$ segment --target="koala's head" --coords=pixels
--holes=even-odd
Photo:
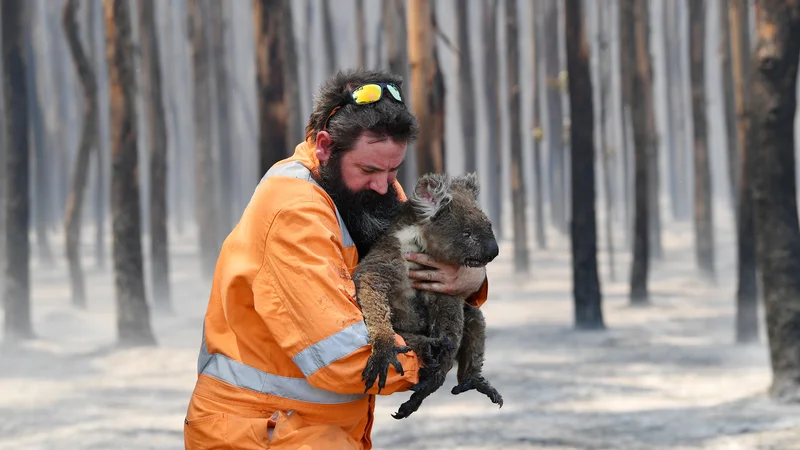
[[[409,201],[414,211],[424,239],[427,245],[426,253],[435,259],[445,263],[479,267],[486,265],[498,256],[499,250],[490,221],[478,204],[479,184],[475,173],[462,176],[452,177],[446,174],[427,174],[420,178]]]

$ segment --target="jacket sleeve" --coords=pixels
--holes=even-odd
[[[255,308],[268,326],[277,342],[301,370],[310,384],[318,388],[340,393],[364,393],[365,385],[361,376],[371,352],[368,336],[361,312],[355,300],[355,287],[345,263],[342,252],[341,234],[335,214],[323,200],[298,203],[277,213],[265,241],[264,263],[254,281]],[[413,352],[398,355],[404,374],[400,375],[390,366],[382,395],[406,390],[418,381],[418,358]],[[280,299],[272,302],[259,302],[259,295]],[[404,345],[403,339],[395,333],[396,345]],[[377,394],[377,381],[367,393]]]
[[[474,293],[469,297],[466,300],[467,303],[475,307],[480,308],[486,301],[488,297],[488,274],[479,290]]]

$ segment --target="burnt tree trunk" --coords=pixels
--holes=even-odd
[[[715,280],[715,266],[713,220],[711,185],[710,162],[708,144],[705,87],[705,65],[704,48],[705,22],[705,4],[701,1],[689,1],[689,18],[691,57],[692,112],[694,137],[694,215],[696,256],[698,267],[702,276],[711,281]]]
[[[648,99],[651,95],[648,79],[650,67],[648,63],[647,49],[640,41],[643,26],[639,23],[646,19],[644,0],[623,0],[625,5],[623,20],[623,29],[626,41],[635,44],[627,49],[631,53],[630,60],[632,64],[630,73],[631,97],[631,113],[633,121],[634,149],[634,202],[635,206],[633,252],[630,281],[630,304],[645,304],[649,302],[648,285],[650,240],[648,235],[652,230],[648,223],[649,215],[649,191],[652,186],[647,180],[651,174],[648,159],[652,147],[650,123],[646,109],[650,106]]]
[[[389,71],[402,76],[403,80],[409,81],[407,25],[404,0],[384,0],[382,7],[382,24],[385,36],[386,49]],[[409,168],[412,158],[409,154],[407,158],[408,163],[401,165],[396,178],[405,186],[411,186],[415,184],[415,173]],[[410,144],[408,151],[412,152],[415,144]]]
[[[796,112],[796,84],[800,46],[800,0],[759,0],[756,11],[756,49],[754,53],[754,68],[752,84],[754,148],[753,195],[757,261],[763,289],[767,329],[773,378],[769,391],[771,397],[780,401],[800,402],[800,276],[800,235],[797,212],[794,143],[794,120]]]
[[[598,140],[601,147],[598,153],[601,159],[604,188],[606,197],[605,201],[606,211],[605,223],[606,233],[606,241],[609,269],[609,275],[612,282],[616,280],[614,257],[613,219],[614,215],[614,191],[611,171],[614,164],[614,153],[610,143],[608,114],[607,110],[608,104],[608,94],[611,90],[611,63],[606,63],[612,59],[609,50],[609,35],[607,31],[610,21],[606,18],[610,8],[608,4],[597,4],[598,16],[599,63],[599,99],[600,103],[599,108],[599,129],[602,134]]]
[[[5,116],[4,149],[6,160],[5,175],[5,204],[6,212],[5,237],[6,243],[4,305],[4,338],[7,343],[34,338],[31,319],[30,290],[29,195],[29,131],[27,89],[27,73],[28,69],[24,55],[25,28],[30,25],[26,11],[26,0],[5,0],[0,5],[0,13],[2,25],[2,51],[4,112]]]
[[[469,27],[470,21],[469,6],[468,2],[460,2],[456,7],[456,16],[455,25],[457,29],[457,39],[459,51],[458,58],[459,100],[462,132],[464,143],[463,151],[464,157],[464,170],[468,173],[475,172],[477,168],[477,129],[473,76],[472,69],[472,53],[469,40],[470,36]]]
[[[759,329],[756,265],[756,256],[751,185],[754,149],[752,144],[751,117],[751,64],[750,59],[751,43],[749,31],[749,7],[746,0],[732,0],[729,12],[732,65],[737,122],[736,133],[738,151],[737,210],[737,241],[738,259],[737,263],[738,275],[736,325],[736,341],[740,343],[757,342]]]
[[[150,326],[149,309],[146,300],[143,271],[138,177],[137,128],[135,109],[134,48],[131,36],[131,18],[127,0],[105,0],[107,56],[109,70],[110,90],[112,153],[112,212],[113,248],[117,302],[117,320],[118,342],[120,346],[155,345],[155,340]]]
[[[322,0],[321,4],[322,8],[321,17],[323,36],[323,41],[325,60],[325,66],[326,73],[324,74],[326,78],[332,75],[336,72],[337,66],[336,47],[335,45],[336,41],[330,9],[332,0]],[[280,1],[270,0],[256,0],[256,3],[261,2],[269,5],[270,7],[279,8]],[[274,9],[272,15],[275,16],[274,12],[282,9]],[[266,11],[262,14],[268,14]]]
[[[154,307],[161,313],[171,311],[171,301],[169,277],[169,253],[167,195],[167,140],[166,117],[162,87],[159,46],[155,20],[154,0],[139,0],[140,39],[142,52],[142,73],[149,142],[150,170],[150,224],[151,270],[153,301]]]
[[[291,1],[286,0],[282,3],[284,8],[283,19],[281,25],[284,56],[284,79],[285,81],[287,117],[288,126],[287,135],[291,144],[301,141],[305,139],[305,124],[302,116],[300,90],[299,66],[296,48],[296,42],[294,34],[293,19]]]
[[[668,24],[664,26],[667,34],[665,40],[668,48],[667,81],[669,85],[669,92],[668,103],[672,124],[675,134],[670,160],[672,164],[672,183],[673,189],[671,202],[673,217],[679,220],[687,220],[689,216],[689,210],[688,206],[689,196],[688,190],[689,180],[687,176],[688,168],[687,134],[686,103],[684,98],[686,85],[683,70],[685,62],[681,41],[685,29],[680,26],[679,9],[684,3],[675,1],[663,1],[666,10],[664,15]]]
[[[199,230],[199,246],[201,254],[201,274],[206,277],[213,277],[218,251],[219,206],[214,200],[214,169],[212,155],[211,112],[212,105],[210,99],[211,83],[210,50],[208,28],[210,14],[208,0],[189,0],[188,6],[189,14],[193,76],[193,113],[195,137],[196,205],[195,209]]]
[[[545,47],[547,97],[546,100],[549,119],[549,128],[546,134],[549,146],[550,199],[551,219],[556,229],[566,234],[567,227],[566,218],[566,204],[564,158],[566,152],[564,140],[562,96],[563,86],[561,76],[561,67],[559,59],[559,46],[561,42],[558,30],[558,0],[549,0],[545,15],[545,34],[549,39],[549,43]]]
[[[497,36],[497,30],[498,0],[483,0],[482,20],[483,45],[482,50],[483,56],[482,60],[484,87],[487,115],[487,124],[489,155],[486,170],[488,198],[487,211],[498,239],[505,237],[502,215],[502,144],[501,123],[499,70],[500,58]]]
[[[631,218],[632,212],[631,201],[632,197],[631,193],[632,189],[630,171],[631,167],[630,158],[632,152],[630,147],[635,146],[630,140],[632,124],[631,112],[633,91],[633,77],[636,69],[634,31],[632,22],[634,13],[632,0],[617,0],[618,18],[617,22],[619,41],[620,81],[622,135],[620,145],[620,149],[622,156],[622,206],[624,214],[625,244],[630,247],[635,238],[634,222]]]
[[[736,108],[734,100],[734,86],[731,56],[731,42],[730,29],[728,17],[730,9],[730,0],[719,0],[720,24],[719,54],[722,78],[723,95],[721,99],[723,103],[724,117],[724,123],[727,147],[727,165],[732,209],[737,213],[737,169],[738,153],[736,122]]]
[[[597,248],[595,206],[594,129],[593,97],[589,64],[589,52],[582,19],[581,0],[566,0],[565,11],[568,80],[570,108],[572,119],[570,128],[572,197],[571,230],[575,326],[580,329],[605,329],[602,311],[602,299],[597,269]]]
[[[357,53],[357,67],[359,68],[366,69],[367,49],[366,34],[367,24],[365,20],[364,4],[364,0],[355,0],[355,24]]]
[[[94,193],[95,235],[95,260],[98,267],[102,269],[106,268],[106,249],[105,245],[106,193],[107,186],[106,179],[105,134],[105,123],[101,123],[100,106],[100,86],[101,77],[96,77],[97,92],[95,115],[92,119],[97,122],[97,127],[95,144],[96,148],[95,155],[95,168],[96,188]],[[89,42],[87,56],[93,69],[100,73],[99,61],[96,55],[96,30],[97,26],[96,17],[96,1],[92,0],[87,3],[87,18]]]
[[[287,109],[283,67],[285,63],[281,34],[282,18],[274,11],[281,10],[284,0],[259,0],[254,2],[256,69],[259,110],[259,146],[261,174],[265,174],[273,164],[289,155],[289,145],[287,135],[287,125],[288,113]]]
[[[80,140],[73,172],[71,188],[67,201],[65,223],[65,251],[68,262],[72,291],[72,302],[75,307],[86,308],[85,285],[80,255],[80,246],[81,222],[85,190],[92,150],[97,151],[98,138],[97,107],[97,84],[95,74],[81,42],[76,16],[78,5],[77,0],[67,0],[63,11],[62,22],[73,61],[83,89],[84,97],[83,108],[84,116]]]
[[[419,175],[431,172],[444,172],[444,81],[439,65],[435,44],[433,5],[427,0],[408,0],[409,63],[411,67],[412,108],[420,123],[419,137],[416,142],[417,171]]]
[[[540,84],[542,72],[542,61],[543,45],[542,27],[540,9],[532,2],[529,7],[531,12],[531,23],[533,27],[531,48],[532,52],[531,57],[533,68],[533,75],[531,81],[533,94],[532,105],[533,132],[534,136],[533,143],[532,171],[535,185],[534,190],[534,219],[536,226],[536,239],[538,248],[545,249],[547,244],[543,204],[544,200],[543,187],[542,153],[543,137],[540,100],[541,93]]]
[[[529,273],[529,260],[527,240],[526,205],[523,167],[522,144],[520,85],[519,78],[519,60],[517,12],[516,1],[508,1],[505,6],[505,11],[507,70],[507,100],[509,107],[509,114],[508,141],[510,145],[510,174],[513,220],[514,265],[516,273]]]

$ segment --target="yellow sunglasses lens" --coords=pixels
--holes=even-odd
[[[376,84],[368,84],[360,87],[354,91],[352,95],[355,102],[359,104],[365,104],[375,102],[381,98],[382,90],[381,86]]]

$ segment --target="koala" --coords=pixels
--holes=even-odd
[[[498,256],[499,250],[490,221],[478,204],[479,185],[475,173],[456,177],[445,174],[426,174],[419,179],[412,194],[393,219],[388,230],[362,259],[353,275],[359,305],[362,311],[372,347],[372,353],[362,374],[368,391],[378,380],[379,391],[384,388],[389,364],[393,365],[398,373],[404,373],[396,354],[413,350],[421,359],[420,382],[412,388],[413,394],[392,416],[397,419],[405,418],[417,410],[425,398],[441,387],[449,370],[458,362],[457,384],[450,393],[457,394],[474,389],[488,396],[492,402],[502,407],[502,397],[482,375],[485,345],[485,321],[481,311],[465,302],[466,298],[413,289],[407,271],[425,268],[403,258],[403,253],[409,251],[424,253],[441,262],[482,268]],[[403,337],[407,346],[394,346],[394,333]]]

